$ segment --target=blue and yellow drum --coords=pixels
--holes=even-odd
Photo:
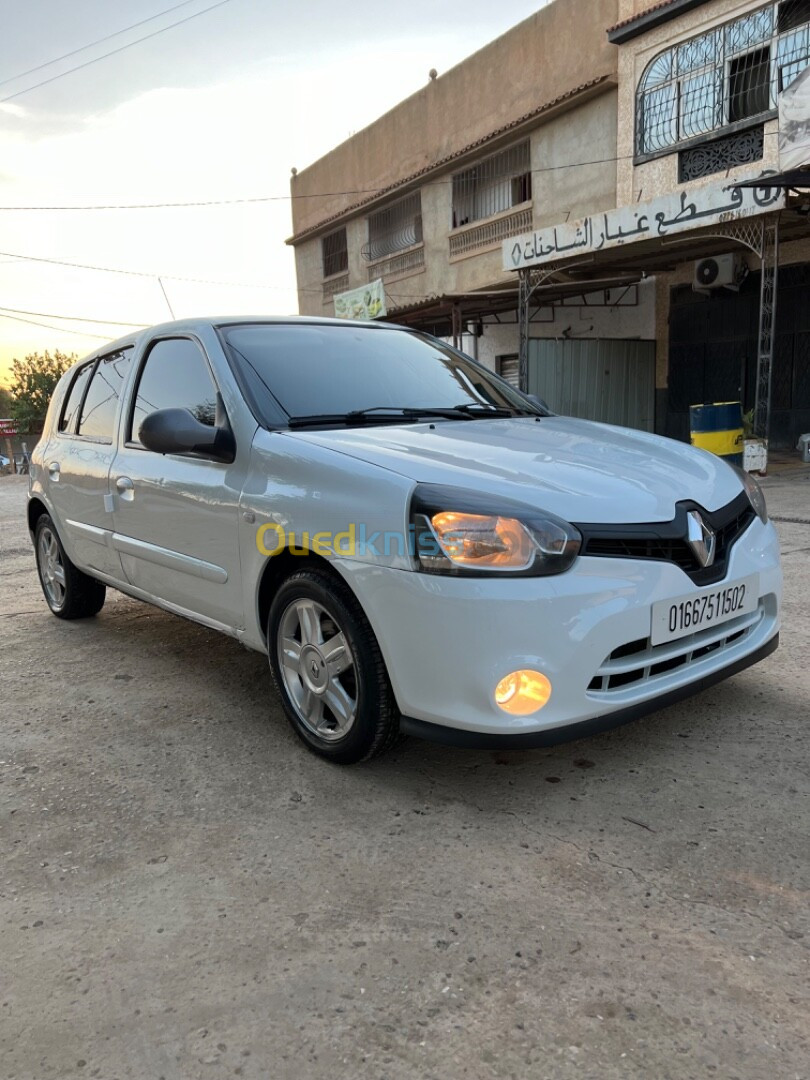
[[[741,467],[743,462],[744,438],[742,404],[738,402],[728,402],[690,406],[690,419],[691,444],[715,454],[730,463]]]

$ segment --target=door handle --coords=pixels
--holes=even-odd
[[[60,466],[59,462],[51,462],[48,466],[48,472],[51,479],[55,481],[59,481],[60,471]]]

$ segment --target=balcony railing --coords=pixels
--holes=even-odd
[[[348,273],[339,277],[335,277],[323,282],[323,296],[322,294],[323,303],[331,302],[334,296],[349,289],[350,279]]]
[[[531,206],[526,206],[516,211],[496,218],[490,221],[458,230],[449,236],[449,254],[451,259],[461,257],[478,250],[493,247],[505,239],[531,230],[533,225],[533,212]]]
[[[368,280],[372,281],[381,278],[386,279],[390,277],[418,271],[424,268],[425,262],[424,247],[420,246],[413,249],[370,264],[368,268]]]

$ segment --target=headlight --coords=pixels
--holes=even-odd
[[[748,473],[744,470],[737,467],[733,466],[740,477],[752,507],[762,522],[767,524],[768,518],[768,514],[765,496],[758,482]]]
[[[519,576],[537,576],[563,573],[572,565],[580,550],[581,536],[573,526],[556,516],[511,501],[472,492],[419,484],[412,499],[411,525],[415,541],[415,556],[421,570],[433,573],[477,576],[507,573]]]

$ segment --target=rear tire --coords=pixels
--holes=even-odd
[[[70,620],[94,616],[100,611],[105,601],[106,586],[77,569],[67,556],[52,520],[47,514],[42,514],[37,521],[35,531],[35,551],[39,580],[47,603],[52,613],[59,618]]]
[[[273,600],[269,614],[267,634],[269,663],[285,712],[294,730],[310,750],[335,763],[350,764],[376,757],[393,745],[399,737],[399,714],[376,637],[358,601],[343,581],[319,569],[307,568],[293,574],[281,584]]]

